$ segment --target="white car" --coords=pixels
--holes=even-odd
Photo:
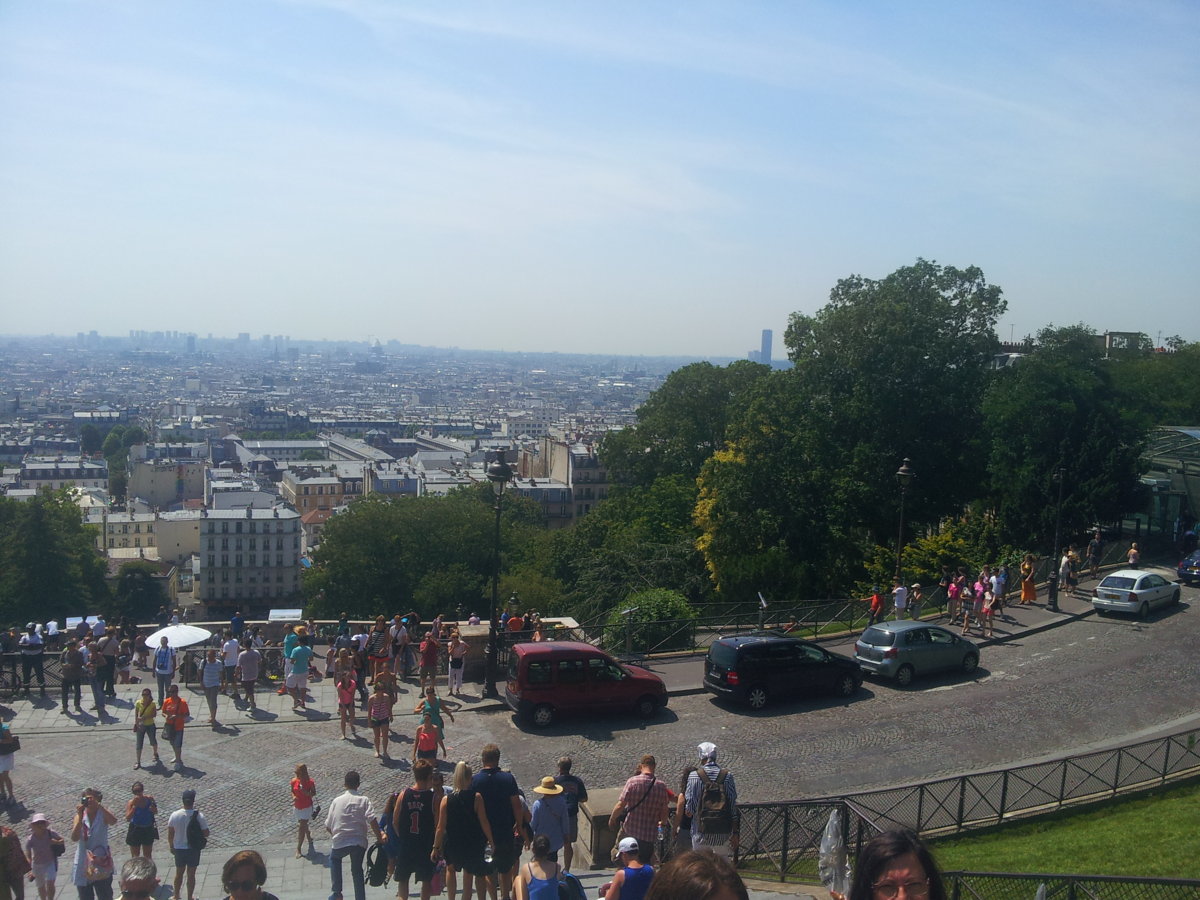
[[[1140,618],[1146,618],[1151,610],[1180,602],[1181,586],[1156,574],[1136,569],[1124,569],[1112,573],[1103,578],[1092,592],[1093,607],[1102,615],[1111,612],[1137,613]]]

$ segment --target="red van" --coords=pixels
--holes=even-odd
[[[588,643],[561,641],[515,644],[510,650],[507,683],[505,693],[506,702],[517,715],[537,726],[548,726],[559,713],[587,712],[632,711],[647,719],[667,705],[667,691],[661,678],[644,668],[617,662],[604,652]]]

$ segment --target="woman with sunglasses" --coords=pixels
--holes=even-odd
[[[262,858],[255,850],[242,850],[230,857],[223,866],[222,881],[227,894],[224,900],[279,900],[274,895],[261,889],[267,878],[267,871]]]
[[[830,893],[837,900],[947,900],[947,893],[939,870],[929,850],[915,833],[906,828],[880,833],[865,845],[858,858],[849,894],[843,897],[835,892]]]

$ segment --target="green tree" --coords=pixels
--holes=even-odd
[[[623,646],[631,642],[634,650],[645,652],[657,652],[692,648],[693,636],[689,623],[697,618],[696,612],[683,594],[663,588],[656,588],[633,593],[627,596],[621,606],[612,610],[606,623],[611,627],[606,633],[606,646]]]
[[[771,371],[767,366],[746,361],[738,361],[722,368],[705,362],[688,365],[674,371],[637,411],[638,424],[633,427],[609,433],[601,442],[599,453],[614,479],[646,486],[662,475],[681,475],[694,480],[706,459],[723,445],[729,419],[735,415],[747,391]]]
[[[132,622],[143,622],[153,620],[158,608],[166,603],[166,594],[159,573],[159,567],[153,563],[143,560],[132,560],[121,565],[118,572],[114,594],[114,614],[118,616],[128,616]]]
[[[987,436],[990,502],[997,511],[1004,538],[1014,544],[1029,544],[1049,551],[1052,547],[1060,487],[1054,473],[1062,470],[1062,526],[1065,537],[1083,533],[1092,523],[1110,521],[1141,503],[1140,458],[1148,427],[1145,412],[1125,405],[1113,382],[1113,373],[1127,362],[1107,358],[1086,324],[1060,328],[1048,327],[1039,333],[1033,352],[995,378],[983,402]]]
[[[91,423],[87,423],[82,426],[80,430],[80,444],[82,453],[93,454],[99,452],[103,443],[103,438],[99,429]]]

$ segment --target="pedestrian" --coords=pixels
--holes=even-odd
[[[86,788],[83,793],[74,817],[70,838],[76,845],[71,879],[77,890],[79,900],[112,900],[113,862],[109,843],[108,828],[117,823],[117,817],[102,805],[103,793],[95,788]]]
[[[620,837],[631,836],[651,847],[656,841],[659,824],[668,821],[669,792],[664,782],[655,776],[656,758],[648,754],[641,758],[636,774],[627,780],[609,818],[609,827]]]
[[[115,677],[118,657],[120,652],[120,641],[115,627],[106,627],[96,643],[96,650],[99,655],[97,662],[97,675],[101,685],[101,689],[105,698],[112,699],[116,698],[115,685]]]
[[[674,839],[670,848],[670,857],[685,851],[691,851],[693,840],[693,818],[686,810],[686,800],[688,780],[693,772],[697,769],[697,765],[690,765],[684,768],[680,781],[679,788],[675,798]]]
[[[573,859],[573,844],[578,838],[578,820],[579,804],[588,799],[586,787],[582,779],[572,773],[573,759],[569,756],[563,756],[557,761],[558,773],[555,777],[555,782],[563,788],[563,797],[565,801],[569,818],[568,836],[564,846],[563,866],[565,871],[570,872]]]
[[[306,695],[309,667],[314,652],[311,645],[311,640],[307,634],[298,635],[296,646],[291,650],[289,657],[291,664],[290,673],[287,678],[287,687],[293,698],[293,710],[306,711]],[[297,629],[301,631],[306,629]]]
[[[367,637],[366,652],[371,665],[371,681],[373,685],[375,676],[381,665],[390,659],[391,647],[391,639],[384,615],[378,615]]]
[[[697,770],[689,776],[685,809],[692,816],[693,836],[693,849],[710,851],[729,860],[734,858],[739,842],[740,813],[738,809],[736,784],[732,773],[717,764],[717,747],[711,742],[703,742],[697,746],[698,760]]]
[[[229,633],[232,637],[240,642],[241,637],[244,629],[244,619],[241,613],[240,609],[236,609],[231,617]]]
[[[879,833],[867,843],[858,854],[849,893],[844,897],[839,893],[831,892],[832,900],[893,900],[903,894],[905,898],[920,898],[930,900],[947,900],[948,896],[942,876],[932,855],[918,836],[907,828]]]
[[[346,731],[347,725],[349,725],[351,737],[356,737],[355,724],[355,696],[356,682],[354,678],[352,669],[346,669],[341,672],[336,683],[336,687],[342,740],[347,740]]]
[[[655,874],[655,869],[643,861],[637,840],[631,837],[625,837],[618,843],[620,865],[604,896],[605,900],[643,900]]]
[[[884,602],[880,590],[878,586],[872,586],[873,593],[866,601],[869,605],[869,614],[867,627],[871,627],[877,621],[883,619],[884,609]]]
[[[433,724],[431,715],[425,712],[422,717],[422,723],[416,730],[414,734],[412,759],[414,763],[419,759],[428,761],[432,764],[436,763],[439,745],[444,758],[446,754],[446,749],[440,728]]]
[[[1137,542],[1133,542],[1127,552],[1127,563],[1130,568],[1137,569],[1140,563],[1140,553]],[[26,687],[28,687],[28,675],[26,675]]]
[[[77,638],[72,637],[60,656],[61,690],[61,713],[68,713],[68,696],[73,694],[75,712],[82,712],[81,703],[81,687],[84,671],[85,658],[79,647],[79,642]]]
[[[892,591],[892,599],[896,620],[898,621],[906,618],[908,602],[908,590],[897,576],[894,580]]]
[[[514,882],[515,896],[516,900],[559,900],[559,878],[561,870],[550,848],[550,840],[545,834],[537,834],[531,842],[532,860],[524,865]]]
[[[1033,554],[1027,552],[1020,566],[1021,582],[1021,592],[1020,605],[1031,605],[1036,601],[1035,560]]]
[[[0,722],[0,804],[12,805],[15,801],[11,776],[15,762],[15,754],[20,746],[19,741],[13,733],[9,724]]]
[[[996,597],[994,593],[990,590],[985,592],[984,596],[982,612],[982,636],[986,638],[994,636],[994,624]]]
[[[102,676],[104,663],[104,657],[96,648],[96,644],[94,641],[87,646],[85,656],[85,676],[88,682],[93,698],[93,705],[89,708],[96,712],[99,719],[103,720],[106,715],[106,696],[104,692]]]
[[[31,677],[36,677],[42,694],[45,694],[44,663],[44,644],[35,623],[29,622],[26,628],[26,632],[19,640],[18,644],[21,655],[24,693],[29,694],[31,685]]]
[[[180,889],[186,873],[188,900],[194,900],[195,891],[196,871],[200,861],[201,853],[209,838],[209,825],[203,814],[195,808],[196,791],[189,789],[182,792],[182,807],[171,814],[167,824],[168,839],[174,857],[175,871],[173,886],[173,900],[180,900]]]
[[[233,854],[225,863],[222,870],[222,882],[227,894],[225,900],[279,900],[273,894],[263,891],[262,887],[267,879],[267,869],[260,854],[253,850],[246,849]]]
[[[910,587],[908,599],[909,607],[911,616],[914,621],[920,620],[923,604],[923,595],[921,583],[915,583]]]
[[[1093,535],[1087,546],[1087,560],[1089,567],[1089,573],[1091,577],[1097,578],[1101,558],[1103,554],[1103,543],[1101,539],[1101,533],[1098,529],[1093,532]]]
[[[463,900],[471,900],[475,879],[478,879],[480,900],[484,900],[492,867],[484,860],[485,848],[495,845],[482,796],[471,786],[472,774],[470,766],[464,761],[459,761],[454,769],[451,793],[442,798],[433,851],[442,855],[446,862],[446,888],[450,900],[455,900],[457,889],[457,872],[463,872]]]
[[[400,794],[394,808],[392,826],[399,844],[395,873],[398,900],[407,900],[410,880],[414,879],[421,884],[421,900],[429,900],[437,855],[434,848],[444,794],[440,792],[436,795],[432,789],[433,764],[422,758],[414,763],[412,769],[414,783]]]
[[[134,856],[125,862],[120,870],[119,883],[121,900],[153,900],[160,882],[157,876],[157,867],[153,860],[147,856]]]
[[[424,698],[414,707],[414,714],[429,715],[434,725],[438,727],[439,731],[444,734],[443,712],[453,723],[454,719],[451,709],[436,695],[434,686],[430,684],[424,691]]]
[[[1072,565],[1069,550],[1064,550],[1059,562],[1058,573],[1058,582],[1060,590],[1064,591],[1068,591],[1072,590]]]
[[[466,643],[462,641],[459,631],[456,629],[451,632],[450,641],[447,648],[449,692],[450,696],[459,696],[463,688],[463,679],[465,664],[465,658],[469,649]]]
[[[645,896],[645,900],[675,900],[686,897],[690,900],[749,900],[748,890],[731,861],[711,853],[696,851],[688,851],[674,857],[658,869]]]
[[[255,686],[259,676],[261,667],[262,655],[253,643],[249,643],[238,653],[237,670],[236,675],[241,684],[243,693],[248,704],[251,716],[257,709],[255,690]]]
[[[306,764],[297,764],[294,771],[294,776],[290,783],[290,788],[293,799],[294,816],[297,822],[297,842],[295,858],[301,858],[303,846],[307,839],[309,854],[313,852],[313,842],[310,825],[310,821],[320,810],[315,805],[316,788],[314,780],[310,777]]]
[[[531,808],[531,827],[535,835],[548,838],[550,858],[556,860],[558,854],[564,847],[568,839],[571,824],[563,787],[556,782],[554,776],[545,776],[537,786],[533,788],[533,793],[538,795]]]
[[[390,728],[395,698],[386,692],[382,684],[376,683],[368,705],[367,714],[368,722],[373,732],[375,754],[376,758],[388,758],[388,746],[390,738]]]
[[[57,857],[65,851],[65,842],[61,836],[51,829],[47,816],[42,813],[35,813],[30,820],[30,832],[24,843],[24,851],[31,867],[30,878],[36,884],[39,900],[54,900],[56,891],[57,867]]]
[[[420,646],[419,689],[425,689],[427,681],[430,688],[435,687],[440,646],[436,633],[432,630],[427,632]]]
[[[179,686],[172,683],[168,689],[167,699],[163,703],[161,708],[164,719],[163,737],[172,748],[174,757],[173,766],[177,772],[183,768],[182,749],[185,724],[191,713],[186,700],[179,696]]]
[[[177,665],[177,655],[175,650],[169,646],[168,638],[164,635],[160,639],[160,645],[154,652],[154,672],[158,688],[158,702],[161,707],[165,699],[168,688],[173,681]]]
[[[221,648],[223,668],[222,679],[222,691],[231,690],[232,699],[236,701],[240,699],[238,689],[238,682],[236,678],[236,671],[241,650],[239,639],[234,634],[233,629],[225,631],[225,640]]]
[[[481,770],[472,778],[471,787],[482,796],[491,833],[494,838],[492,863],[498,875],[501,898],[512,898],[512,869],[517,857],[514,846],[513,836],[518,822],[522,820],[524,815],[517,784],[511,773],[499,769],[500,749],[495,743],[488,743],[481,751]]]
[[[971,611],[973,604],[973,596],[970,589],[964,589],[960,597],[962,605],[962,610],[963,620],[960,634],[965,635],[969,633],[971,615]]]
[[[209,712],[208,724],[214,727],[218,724],[217,719],[218,696],[222,685],[223,666],[217,657],[217,649],[209,648],[206,652],[205,656],[200,665],[200,677]]]
[[[366,895],[363,862],[369,842],[369,832],[373,832],[376,842],[383,841],[371,800],[359,793],[360,777],[357,771],[351,770],[346,773],[344,780],[345,790],[330,803],[324,827],[331,836],[331,845],[329,866],[331,875],[331,900],[343,900],[343,883],[342,860],[349,856],[355,900],[365,900]]]
[[[116,670],[119,684],[132,684],[133,647],[129,639],[125,638],[120,641],[116,665]],[[115,689],[113,696],[115,698]]]
[[[130,847],[131,856],[139,856],[152,857],[153,844],[159,835],[154,821],[158,811],[155,799],[152,795],[146,794],[143,783],[137,780],[131,787],[132,798],[127,803],[125,816],[128,826],[125,844]]]

